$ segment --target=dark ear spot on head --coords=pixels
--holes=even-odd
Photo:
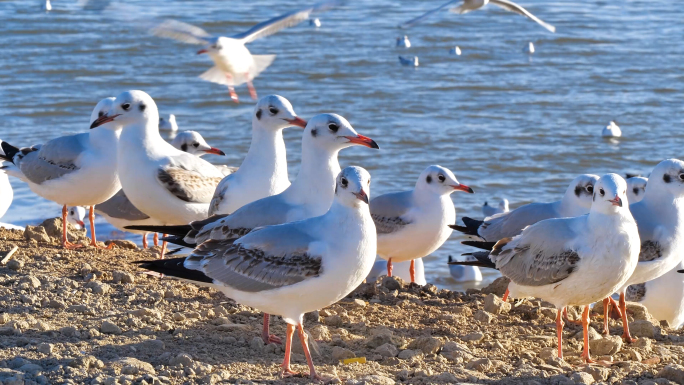
[[[317,129],[312,129],[311,132],[312,137],[316,137],[317,135]]]
[[[426,182],[429,183],[433,182],[432,181],[432,179],[430,175],[429,174],[426,178]]]
[[[188,147],[187,144],[188,143],[183,143],[181,146],[181,150],[185,152],[186,152]]]
[[[633,191],[635,195],[638,195],[639,193],[639,188],[635,187],[634,189],[633,187]]]
[[[583,189],[579,185],[575,188],[574,192],[577,197],[579,197]]]
[[[146,107],[146,105],[142,103],[139,106],[139,108],[141,112],[145,111]]]
[[[261,119],[262,111],[260,108],[259,111],[258,109],[256,113],[256,117],[259,121]]]
[[[669,183],[671,182],[671,178],[669,174],[664,174],[663,176],[663,180],[665,183]]]

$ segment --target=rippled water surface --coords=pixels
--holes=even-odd
[[[305,23],[249,45],[254,54],[278,53],[276,61],[254,83],[261,95],[276,93],[287,97],[304,118],[323,112],[336,112],[348,118],[358,132],[378,140],[381,152],[356,147],[341,152],[341,166],[355,164],[367,168],[373,176],[372,195],[411,188],[420,172],[431,163],[451,168],[462,183],[472,186],[476,194],[453,193],[459,219],[464,215],[481,217],[482,202],[506,196],[514,207],[533,201],[557,201],[571,179],[579,173],[646,172],[665,157],[682,157],[682,110],[684,11],[674,2],[666,0],[612,2],[519,0],[532,13],[558,28],[554,35],[532,22],[492,6],[463,16],[443,12],[406,32],[414,46],[408,50],[395,48],[395,38],[403,34],[395,25],[439,4],[443,0],[418,2],[378,0],[347,1],[344,6],[319,16],[323,26],[317,30]],[[244,86],[237,89],[243,103],[231,104],[225,87],[200,80],[197,76],[210,67],[208,57],[195,55],[197,47],[146,35],[141,20],[170,17],[200,26],[212,33],[229,35],[308,2],[256,1],[124,1],[103,13],[81,10],[75,0],[54,0],[52,13],[42,12],[37,1],[0,1],[0,138],[18,145],[37,144],[59,135],[87,130],[90,111],[99,99],[130,89],[143,89],[155,99],[162,114],[175,113],[181,129],[199,130],[210,144],[227,152],[226,158],[204,157],[212,162],[239,165],[249,145],[252,103]],[[2,222],[32,224],[59,213],[59,206],[34,195],[23,183],[14,180],[15,200]],[[456,234],[439,250],[425,259],[427,280],[443,287],[463,289],[473,284],[460,285],[449,277],[446,257],[470,251],[459,243],[464,238]],[[300,131],[286,131],[291,176],[296,175],[299,161]],[[617,120],[625,137],[617,141],[602,140],[599,131],[611,120]],[[399,66],[397,55],[420,56],[418,69]],[[532,57],[521,51],[530,40],[538,50]],[[462,56],[448,55],[455,44],[462,48]],[[102,222],[101,234],[114,230]],[[486,281],[496,276],[486,271]]]

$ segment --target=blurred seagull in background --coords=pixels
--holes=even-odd
[[[419,65],[419,60],[417,56],[409,57],[405,57],[399,56],[399,61],[401,65],[406,66],[418,67]]]
[[[174,114],[170,114],[166,120],[164,117],[160,117],[159,120],[159,130],[162,131],[167,131],[173,134],[177,132],[178,130],[178,126],[176,120],[176,118]]]
[[[617,137],[621,137],[622,133],[620,127],[613,121],[611,121],[602,131],[602,137],[608,137],[606,138]]]
[[[490,217],[497,214],[509,212],[509,200],[505,199],[501,199],[497,207],[490,206],[486,201],[482,207],[482,211],[485,217]]]
[[[396,40],[396,47],[409,48],[411,47],[411,43],[407,35],[402,36],[404,37],[398,37]]]
[[[533,43],[534,42],[529,42],[523,49],[523,51],[524,53],[533,54],[535,53],[535,47]]]

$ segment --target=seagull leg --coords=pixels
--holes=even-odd
[[[564,307],[563,310],[563,317],[565,322],[577,325],[581,325],[582,324],[581,320],[570,320],[568,315],[567,308],[568,307]]]
[[[290,365],[291,346],[294,332],[296,326],[287,323],[286,335],[286,339],[285,352],[284,360],[281,366],[282,370],[282,377],[285,378],[293,376],[299,374],[291,370]]]
[[[585,362],[586,363],[594,363],[594,361],[590,359],[589,344],[589,334],[588,330],[589,326],[589,306],[585,306],[582,315],[583,334],[584,340],[584,349],[581,355]]]
[[[605,298],[603,301],[604,312],[604,316],[603,329],[602,334],[606,335],[610,335],[609,324],[609,314],[611,305],[610,300],[609,298]]]
[[[248,89],[250,93],[250,95],[253,100],[257,100],[257,94],[255,89],[250,78],[249,73],[246,73],[245,76],[246,76]]]
[[[629,330],[629,326],[627,316],[626,306],[625,295],[624,291],[620,293],[619,303],[622,314],[623,328],[623,334],[622,336],[625,341],[629,343],[635,342],[637,339],[632,337]]]
[[[308,343],[308,335],[304,332],[302,324],[300,324],[297,326],[299,333],[300,341],[302,345],[310,371],[310,375],[312,380],[322,380],[322,377],[317,374],[314,367],[311,355],[309,350]]]
[[[89,218],[91,230],[91,243],[90,245],[96,248],[107,249],[111,250],[114,246],[114,243],[110,243],[110,245],[106,247],[102,247],[98,246],[96,240],[96,236],[94,220],[95,216],[94,211],[94,206],[90,206],[89,213]]]
[[[167,241],[163,241],[162,244],[160,255],[160,259],[164,259],[164,255],[166,251]],[[167,234],[163,234],[163,237],[166,238],[167,236]]]
[[[270,343],[282,344],[282,342],[280,338],[275,335],[271,335],[269,332],[269,327],[270,315],[265,313],[264,312],[263,322],[262,339],[266,345]]]
[[[508,288],[507,288],[505,293],[503,297],[502,296],[502,301],[505,302],[507,301],[508,297],[510,294],[510,292]]]
[[[70,243],[67,238],[67,214],[68,210],[66,205],[64,205],[62,211],[63,236],[62,237],[62,247],[68,249],[75,249],[79,248],[84,246],[83,245]]]
[[[148,233],[146,233],[148,232],[144,233],[142,237],[143,245],[143,249],[147,249],[148,247],[147,237]]]
[[[232,85],[228,85],[229,93],[231,98],[235,103],[239,103],[238,96],[235,91],[233,86]],[[231,83],[233,78],[231,74],[227,73],[225,75],[228,81],[228,83]]]
[[[415,283],[415,260],[411,260],[410,265],[409,271],[411,280],[411,283]]]
[[[154,233],[153,239],[153,243],[155,247],[159,245],[158,241],[159,237],[158,239],[158,233]]]
[[[622,313],[620,309],[620,307],[612,297],[609,297],[609,300],[612,306],[611,309],[611,317],[615,319],[621,319],[622,317]]]
[[[391,259],[390,257],[387,262],[387,275],[388,277],[392,277],[392,273],[393,269]]]
[[[556,326],[557,330],[558,346],[558,357],[562,359],[563,358],[562,347],[562,333],[564,325],[562,313],[564,312],[565,308],[564,306],[562,309],[558,309],[557,311]]]

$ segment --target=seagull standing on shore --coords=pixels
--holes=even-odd
[[[410,272],[411,282],[415,282],[415,272],[414,259],[423,258],[438,249],[451,235],[452,231],[447,225],[454,222],[456,218],[456,212],[450,196],[454,191],[463,191],[469,193],[474,193],[471,188],[460,183],[449,169],[437,165],[433,165],[426,168],[421,174],[413,190],[382,195],[375,198],[371,201],[371,214],[375,223],[378,234],[378,255],[387,261],[387,275],[392,277],[392,262],[411,261]]]
[[[43,198],[53,201],[63,206],[62,213],[63,230],[62,247],[72,249],[80,247],[67,241],[67,206],[90,206],[91,246],[97,247],[94,220],[94,206],[103,202],[112,197],[121,187],[117,170],[117,150],[121,128],[120,124],[101,118],[112,113],[115,98],[105,98],[97,104],[91,115],[91,122],[102,120],[101,127],[91,126],[91,132],[64,136],[51,140],[40,146],[20,149],[5,142],[0,142],[2,150],[0,157],[14,164],[7,168],[9,174],[14,175],[26,182],[32,191]]]
[[[252,141],[248,152],[238,170],[222,180],[214,191],[209,210],[209,215],[230,214],[244,205],[266,197],[278,194],[290,186],[287,166],[286,149],[282,133],[283,129],[293,126],[305,128],[308,123],[296,115],[291,104],[286,98],[276,95],[270,95],[260,99],[256,105],[252,117]]]
[[[166,275],[192,281],[218,289],[228,297],[244,305],[253,307],[265,312],[282,316],[287,325],[284,360],[281,366],[284,378],[295,374],[290,367],[291,346],[295,327],[298,331],[312,379],[319,380],[308,347],[307,335],[303,329],[303,315],[308,312],[327,307],[343,298],[360,284],[371,270],[375,256],[376,246],[375,228],[368,207],[370,176],[367,171],[359,167],[346,167],[337,177],[332,205],[324,215],[300,221],[257,229],[234,242],[214,240],[203,243],[188,257],[148,262],[139,262],[141,267]]]
[[[672,329],[679,329],[684,323],[684,275],[677,270],[684,269],[684,261],[677,264],[674,268],[663,275],[653,280],[643,283],[630,285],[626,290],[625,296],[627,301],[634,302],[638,302],[645,306],[650,314],[654,316],[656,320],[666,320]]]

